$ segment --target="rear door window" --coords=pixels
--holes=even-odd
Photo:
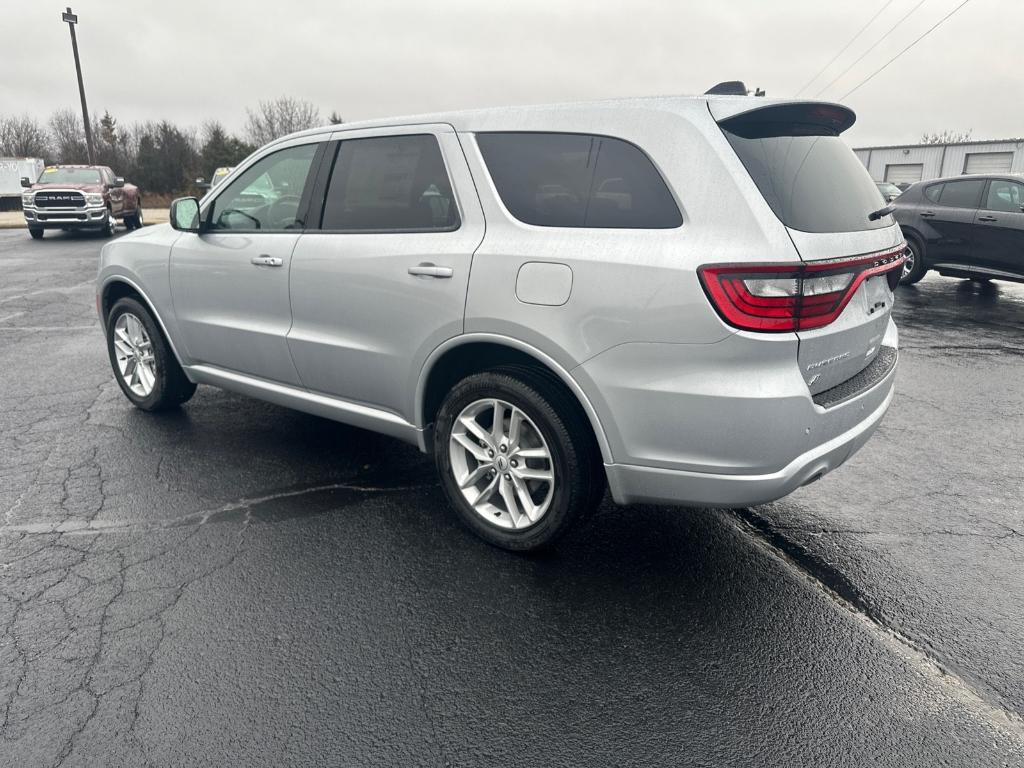
[[[892,224],[892,219],[886,215],[872,222],[867,216],[882,205],[877,187],[865,167],[843,140],[837,135],[822,135],[818,127],[768,122],[745,122],[722,128],[725,135],[742,163],[775,214],[787,227],[806,232],[848,232],[883,228]]]
[[[476,140],[500,198],[513,217],[527,224],[556,227],[650,229],[674,228],[682,225],[682,216],[661,175],[644,152],[629,142],[605,136],[564,133],[477,133]]]
[[[982,191],[985,185],[985,180],[981,179],[970,179],[972,180],[955,181],[944,184],[939,200],[940,204],[945,207],[978,208]]]
[[[410,135],[346,139],[340,143],[327,191],[321,229],[343,232],[403,232],[452,231],[459,227],[459,219],[450,181],[436,138],[432,135]]]

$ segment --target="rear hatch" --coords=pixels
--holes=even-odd
[[[794,329],[799,339],[799,366],[812,395],[824,392],[856,376],[877,358],[893,305],[893,291],[899,279],[898,263],[904,246],[901,232],[890,214],[871,220],[868,215],[886,205],[879,190],[862,164],[840,136],[856,120],[852,111],[839,105],[816,103],[782,103],[736,112],[738,99],[725,106],[708,103],[728,141],[776,216],[784,226],[805,265],[800,300],[809,305],[828,294],[843,298],[840,314],[804,319]]]

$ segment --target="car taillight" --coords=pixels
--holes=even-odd
[[[813,329],[828,325],[840,315],[861,284],[870,277],[887,273],[890,288],[894,290],[901,276],[907,248],[905,244],[896,249],[864,256],[795,264],[711,265],[700,267],[698,273],[702,284],[713,306],[726,322],[740,329],[765,332],[782,332]]]

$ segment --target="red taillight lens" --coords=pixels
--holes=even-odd
[[[860,286],[867,278],[890,272],[890,287],[894,288],[905,260],[906,245],[896,249],[865,256],[799,264],[723,265],[707,265],[698,270],[701,282],[712,304],[726,322],[740,329],[767,332],[781,332],[813,329],[827,325],[837,318]]]

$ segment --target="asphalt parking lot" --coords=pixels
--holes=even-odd
[[[544,556],[522,557],[492,549],[462,529],[445,506],[428,460],[403,443],[206,387],[181,411],[153,417],[131,408],[112,379],[93,304],[98,238],[54,234],[34,243],[23,230],[0,231],[0,762],[3,766],[278,765],[594,766],[615,765],[1024,765],[1024,286],[975,284],[932,276],[897,295],[902,354],[896,401],[877,435],[848,465],[776,504],[740,511],[604,507],[587,527]]]

